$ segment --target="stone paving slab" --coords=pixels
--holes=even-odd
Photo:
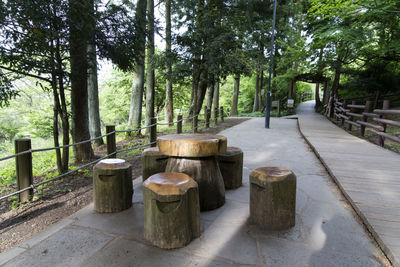
[[[0,263],[6,266],[72,266],[241,266],[380,266],[389,263],[382,252],[354,215],[355,214],[323,166],[298,132],[296,120],[271,119],[271,129],[264,129],[264,118],[255,118],[222,132],[228,139],[228,145],[242,148],[244,155],[243,186],[237,189],[226,191],[226,204],[218,209],[201,213],[201,236],[182,249],[164,250],[151,246],[143,237],[143,209],[141,177],[134,181],[133,207],[120,213],[108,214],[98,214],[93,211],[93,204],[86,207],[55,226],[52,231],[40,233],[41,237],[28,241],[29,246],[21,245],[0,255]],[[296,225],[291,229],[283,231],[266,231],[249,222],[249,174],[253,169],[264,166],[278,166],[291,168],[297,176],[296,211]]]
[[[400,168],[400,155],[353,136],[336,126],[323,116],[313,112],[313,100],[299,105],[298,110],[298,122],[300,131],[324,164],[356,211],[360,216],[379,244],[395,266],[400,266],[400,182],[399,178]]]

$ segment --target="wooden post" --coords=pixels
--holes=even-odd
[[[217,125],[218,121],[218,110],[219,109],[215,108],[214,115],[214,124]]]
[[[205,112],[205,120],[206,128],[210,128],[210,119],[211,115],[210,111],[211,113],[210,109],[207,109],[206,107]]]
[[[198,120],[199,114],[198,114],[196,115],[195,115],[192,122],[193,122],[192,127],[193,127],[192,131],[193,129],[193,133],[197,133],[198,131]]]
[[[372,105],[372,101],[368,101],[370,100],[366,101],[365,106],[364,112],[370,112]],[[360,135],[363,136],[365,135],[365,125],[360,125]],[[367,122],[368,117],[364,115],[363,114],[362,120],[363,122]]]
[[[157,118],[152,118],[151,121],[151,125],[152,125],[150,129],[150,139],[151,147],[156,147],[157,145],[156,140],[157,142]]]
[[[352,129],[352,124],[349,123],[348,126],[348,130],[351,131]],[[352,116],[348,116],[350,117],[349,120],[352,121],[353,121],[353,117]],[[356,101],[352,101],[352,105],[356,105]],[[355,112],[355,109],[353,108],[350,109],[351,112]]]
[[[220,113],[221,118],[221,122],[224,122],[224,111],[223,107],[220,107],[221,111],[221,115]]]
[[[16,168],[17,178],[18,190],[20,190],[29,187],[33,184],[32,165],[32,153],[28,153],[16,157]],[[26,151],[31,150],[31,139],[15,139],[15,154],[20,153]],[[32,188],[19,194],[19,202],[27,202],[32,200],[33,196],[33,190]]]
[[[347,101],[345,98],[343,101],[343,109],[347,109]],[[341,120],[341,124],[343,127],[345,119],[342,117]],[[342,111],[341,114],[344,115],[345,115],[345,112]]]
[[[385,100],[383,101],[383,105],[382,109],[385,110],[390,108],[390,100]],[[378,137],[378,141],[379,145],[383,147],[384,145],[384,137],[379,135]],[[387,125],[383,123],[381,123],[382,127],[383,127],[383,131],[381,132],[386,132],[386,129]],[[386,119],[387,117],[387,115],[381,115],[380,118]]]
[[[177,117],[177,122],[178,120],[177,125],[177,134],[183,133],[182,132],[182,116],[180,113]]]
[[[116,152],[116,140],[115,129],[115,125],[107,125],[106,128],[106,134],[110,134],[106,136],[107,146],[107,154],[109,155],[115,152]],[[110,158],[116,158],[116,153],[110,156],[108,157]]]

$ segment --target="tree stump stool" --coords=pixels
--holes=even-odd
[[[237,147],[228,147],[225,153],[220,153],[216,156],[217,160],[224,182],[226,189],[236,189],[242,185],[243,161],[243,153],[241,149]]]
[[[196,182],[186,174],[180,173],[165,172],[150,176],[143,184],[144,218],[144,237],[154,245],[162,248],[169,249],[182,247],[191,242],[191,240],[200,236],[200,215],[199,204],[198,187]]]
[[[93,167],[93,189],[94,209],[96,212],[103,213],[118,212],[130,208],[132,204],[133,187],[132,180],[132,172],[131,165],[122,159],[103,159]]]
[[[167,166],[168,156],[160,152],[158,148],[156,147],[146,148],[142,153],[142,180],[144,181],[149,177],[154,174],[165,172],[166,164]]]
[[[224,183],[215,155],[226,151],[227,145],[227,141],[226,137],[220,135],[202,134],[177,134],[161,136],[157,139],[159,151],[169,156],[168,162],[166,168],[166,172],[175,172],[184,173],[190,176],[197,182],[199,190],[200,210],[204,211],[218,208],[225,203],[225,188]]]
[[[296,189],[296,176],[291,170],[279,167],[261,167],[263,168],[258,168],[251,172],[250,177],[250,220],[264,228],[274,230],[281,230],[290,228],[295,225]]]

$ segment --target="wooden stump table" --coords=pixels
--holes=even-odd
[[[225,191],[223,179],[215,157],[216,154],[225,152],[227,147],[227,141],[226,137],[220,135],[204,134],[175,134],[162,136],[157,139],[159,151],[169,157],[165,172],[179,172],[187,174],[195,180],[198,184],[199,189],[200,211],[212,210],[221,207],[225,202]]]

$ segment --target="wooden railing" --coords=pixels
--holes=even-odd
[[[390,100],[384,100],[381,109],[376,109],[372,110],[373,102],[368,100],[363,103],[358,103],[353,100],[350,105],[347,99],[340,101],[335,98],[334,105],[334,116],[343,127],[346,123],[349,131],[354,126],[360,128],[360,135],[364,137],[366,128],[372,128],[368,131],[379,136],[378,137],[378,142],[380,146],[384,146],[385,139],[389,139],[400,144],[400,137],[395,134],[391,134],[386,132],[388,125],[398,127],[400,127],[400,119],[388,118],[392,115],[400,115],[400,109],[390,109]]]

